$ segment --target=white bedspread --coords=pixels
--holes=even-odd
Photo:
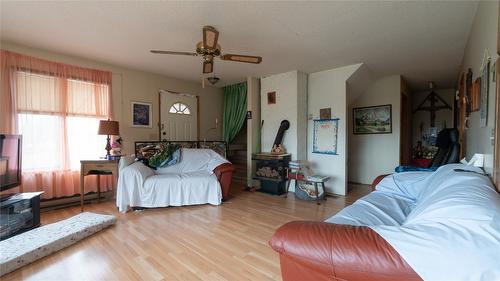
[[[220,205],[222,198],[221,186],[212,170],[223,163],[229,163],[224,158],[211,150],[207,149],[183,149],[180,163],[172,166],[154,171],[138,161],[122,169],[119,176],[116,203],[120,212],[126,212],[129,207],[161,207],[205,204]]]
[[[478,168],[457,164],[450,164],[442,167],[433,173],[417,172],[395,174],[387,177],[377,186],[377,190],[359,200],[332,217],[327,222],[369,226],[391,244],[421,278],[425,280],[500,280],[500,197],[494,189],[490,180],[484,176],[474,173],[453,171],[453,169],[464,169],[481,172]]]

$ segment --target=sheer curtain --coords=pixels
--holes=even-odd
[[[79,193],[79,172],[81,159],[96,159],[104,154],[105,136],[97,136],[98,120],[111,118],[111,72],[87,69],[43,60],[2,50],[1,55],[1,67],[0,108],[1,112],[0,132],[23,134],[23,155],[22,159],[23,173],[22,184],[18,191],[26,192],[35,191],[44,191],[42,198],[47,199],[57,197],[71,196]],[[95,177],[86,177],[85,191],[95,191],[96,183]],[[101,186],[104,191],[112,188],[112,177],[101,177]]]

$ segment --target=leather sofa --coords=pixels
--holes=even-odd
[[[221,186],[222,192],[222,200],[224,201],[228,199],[229,199],[231,187],[232,180],[232,176],[235,169],[234,168],[233,164],[229,163],[225,163],[218,166],[213,170]]]
[[[411,176],[419,176],[424,179],[419,182],[398,181],[397,176],[403,177],[405,173],[381,176],[377,177],[372,184],[372,192],[325,221],[297,221],[289,222],[277,229],[269,244],[279,255],[283,281],[332,280],[469,280],[492,280],[500,276],[500,250],[495,241],[500,241],[500,223],[500,197],[487,177],[481,174],[480,170],[460,164],[449,164],[440,168],[435,172],[406,173]],[[414,198],[403,198],[402,194],[415,194]],[[389,235],[380,229],[389,229],[393,235]],[[394,190],[389,190],[386,186],[393,186]]]
[[[271,247],[280,254],[280,262],[283,281],[302,281],[313,280],[317,281],[330,280],[368,280],[372,281],[383,280],[397,281],[404,280],[422,280],[396,251],[381,237],[367,226],[358,226],[340,225],[323,222],[297,221],[285,224],[277,230],[270,242]]]
[[[384,280],[389,281],[412,280],[422,280],[396,251],[393,247],[386,242],[383,238],[367,226],[361,226],[341,225],[324,222],[302,221],[294,221],[281,226],[275,233],[269,243],[274,250],[279,253],[283,281],[302,281],[313,280],[317,281],[330,280],[362,280],[373,281]],[[375,186],[387,175],[383,175],[376,178],[372,184],[372,190],[375,190]]]

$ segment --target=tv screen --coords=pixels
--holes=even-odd
[[[21,153],[22,135],[16,135],[0,134],[0,191],[15,187],[21,184]]]

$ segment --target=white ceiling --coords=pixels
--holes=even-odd
[[[199,81],[201,73],[201,57],[157,55],[149,53],[149,49],[157,49],[181,51],[194,51],[196,43],[201,40],[201,26],[212,25],[220,31],[219,42],[225,52],[263,56],[263,62],[259,65],[220,61],[215,62],[215,74],[221,78],[219,86],[244,80],[248,76],[261,77],[297,69],[307,72],[313,72],[363,62],[377,75],[402,74],[415,90],[427,88],[426,81],[434,80],[439,88],[453,87],[456,79],[476,8],[478,2],[446,2],[424,1],[402,2],[158,2],[149,1],[135,2],[84,2],[11,2],[1,1],[0,6],[0,38],[5,41],[26,45],[90,59],[193,81]]]

